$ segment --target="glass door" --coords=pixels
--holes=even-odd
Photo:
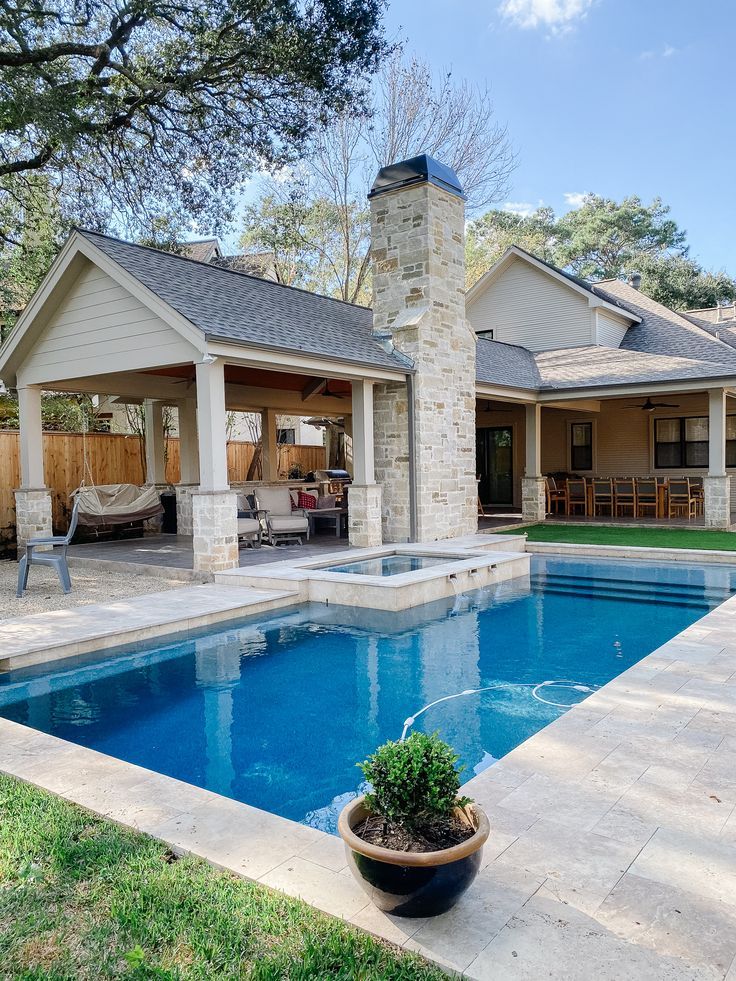
[[[479,495],[483,506],[513,505],[513,427],[492,427],[476,430],[477,448],[477,472],[480,479],[479,486]]]

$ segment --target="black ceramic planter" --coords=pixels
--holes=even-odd
[[[483,846],[488,837],[490,829],[487,817],[481,809],[471,804],[461,814],[472,821],[476,830],[474,835],[461,844],[440,851],[419,853],[396,851],[369,844],[354,834],[353,828],[366,818],[366,811],[363,797],[358,797],[341,812],[338,823],[338,830],[345,843],[349,865],[354,875],[378,909],[403,917],[425,917],[437,915],[450,909],[471,884],[480,866]]]

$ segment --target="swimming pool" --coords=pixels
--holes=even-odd
[[[360,774],[354,765],[384,740],[400,736],[405,719],[433,700],[479,687],[492,690],[457,697],[431,708],[417,720],[416,727],[439,731],[459,752],[470,777],[523,741],[583,697],[655,649],[736,591],[735,568],[534,556],[530,578],[512,580],[483,591],[399,613],[312,604],[201,633],[193,638],[152,644],[117,653],[68,659],[52,670],[37,666],[0,675],[0,715],[265,809],[331,831],[341,805],[359,788]]]

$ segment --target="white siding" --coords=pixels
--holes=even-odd
[[[90,263],[83,271],[55,312],[20,371],[25,384],[42,383],[56,380],[191,361],[195,355],[194,348],[176,331],[106,273]]]
[[[614,348],[619,348],[628,328],[628,322],[621,318],[600,308],[596,308],[597,328],[597,332],[596,343],[603,346]]]
[[[475,332],[494,329],[494,340],[522,346],[532,351],[541,351],[596,344],[593,334],[593,316],[586,297],[577,293],[551,276],[516,258],[485,291],[467,305],[467,317]]]

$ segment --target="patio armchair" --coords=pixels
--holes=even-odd
[[[588,511],[588,503],[586,482],[584,478],[572,478],[567,480],[567,513],[571,515],[575,514],[577,508],[582,508],[583,515],[587,515]]]
[[[702,478],[691,479],[690,480],[690,489],[696,503],[696,515],[702,516],[704,513],[704,488]]]
[[[301,508],[292,509],[292,501],[288,486],[278,487],[259,487],[254,490],[254,495],[257,511],[265,512],[261,520],[268,544],[277,545],[284,541],[296,541],[302,545],[302,536],[309,541],[309,522],[306,510]]]
[[[614,478],[614,509],[617,516],[630,509],[632,517],[636,517],[636,492],[635,483],[633,478]]]
[[[53,536],[33,538],[26,543],[26,550],[19,563],[17,590],[17,597],[21,598],[27,586],[30,565],[47,565],[55,568],[64,594],[68,594],[71,590],[71,581],[67,561],[67,548],[71,542],[77,527],[80,502],[78,495],[74,500],[68,531],[65,536]],[[51,546],[50,550],[36,551],[39,546]]]
[[[600,514],[603,509],[607,509],[610,515],[614,515],[613,483],[611,478],[593,478],[592,484],[593,494],[593,515],[596,516]]]
[[[668,517],[675,515],[687,516],[688,520],[697,516],[697,497],[692,493],[689,478],[676,478],[668,480]]]
[[[658,488],[656,479],[647,477],[643,478],[637,477],[635,482],[636,484],[636,515],[639,517],[645,517],[648,510],[652,512],[652,516],[656,518],[658,515]]]
[[[567,509],[567,491],[565,487],[558,487],[553,477],[545,477],[545,486],[546,508],[547,513],[565,513]]]
[[[260,548],[262,543],[263,525],[265,521],[266,513],[251,506],[246,495],[238,495],[237,502],[238,509],[237,516],[237,529],[238,543],[242,542],[251,548]]]

